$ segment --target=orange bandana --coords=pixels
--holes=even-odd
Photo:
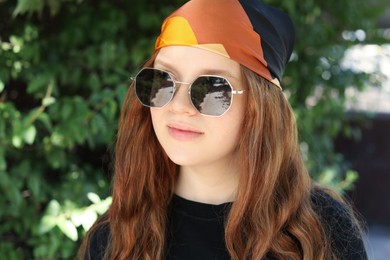
[[[178,45],[185,46],[191,46],[211,51],[229,58],[250,69],[269,81],[280,87],[280,82],[286,64],[291,54],[294,42],[294,29],[290,18],[283,12],[270,6],[263,4],[256,0],[193,0],[188,2],[165,19],[159,36],[155,45],[155,50],[168,46]]]

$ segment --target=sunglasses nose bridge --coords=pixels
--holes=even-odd
[[[177,112],[179,112],[188,111],[185,113],[189,113],[193,114],[197,110],[192,102],[190,90],[192,83],[181,81],[176,81],[175,79],[174,84],[174,89],[170,102],[169,102],[172,107],[171,109]],[[183,89],[181,90],[182,85],[187,85],[188,87]]]
[[[178,86],[176,87],[178,87],[175,92],[177,92],[178,88],[182,86],[183,85],[187,85],[186,91],[188,96],[188,100],[191,104],[194,108],[195,107],[192,100],[191,95],[191,89],[192,83],[184,82],[174,82],[179,84],[177,84]]]
[[[178,86],[184,85],[188,85],[190,87],[192,83],[185,82],[179,81],[174,81],[175,85],[180,85]]]
[[[175,90],[174,93],[175,95],[176,93],[181,86],[183,85],[187,85],[188,87],[188,89],[187,89],[189,96],[190,94],[190,90],[192,83],[180,81],[174,81],[174,86]]]

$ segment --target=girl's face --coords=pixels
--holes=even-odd
[[[178,84],[174,97],[168,104],[161,108],[150,108],[154,130],[159,141],[166,153],[173,162],[181,166],[208,166],[219,165],[225,167],[233,161],[244,116],[247,93],[234,95],[232,105],[226,113],[219,117],[203,116],[192,105],[188,93],[189,84]],[[200,75],[217,75],[222,76],[229,80],[234,89],[244,89],[241,76],[240,65],[236,62],[220,55],[198,48],[183,46],[170,46],[161,49],[158,54],[154,63],[154,67],[171,73],[175,81],[192,82]]]

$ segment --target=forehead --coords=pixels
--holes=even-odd
[[[240,66],[237,62],[218,54],[195,47],[185,46],[169,46],[160,49],[156,57],[154,64],[156,68],[166,69],[179,74],[222,74],[236,78],[239,78],[240,72]]]

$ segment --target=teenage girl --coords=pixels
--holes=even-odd
[[[138,73],[128,91],[121,115],[116,143],[115,166],[111,207],[88,233],[79,252],[80,259],[233,259],[237,260],[250,259],[367,259],[357,222],[346,205],[328,191],[319,188],[312,183],[303,163],[299,150],[295,118],[281,87],[282,75],[293,49],[294,29],[288,14],[255,0],[191,0],[166,18],[150,59]]]

